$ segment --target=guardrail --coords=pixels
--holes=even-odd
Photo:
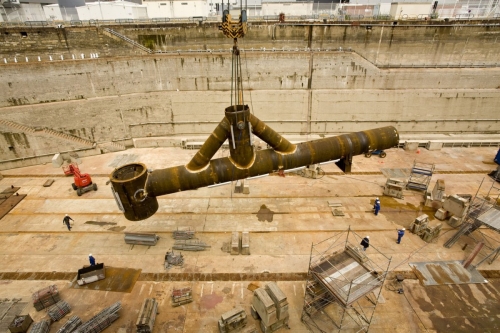
[[[466,14],[457,14],[454,16],[455,18],[460,20],[461,19],[469,19],[474,18],[474,14],[470,13]]]
[[[28,21],[24,22],[18,21],[0,22],[0,27],[21,27],[25,26],[32,27],[39,27],[54,26],[63,27],[64,25],[73,27],[84,26],[128,25],[155,25],[169,23],[178,23],[187,22],[191,23],[198,22],[217,22],[222,20],[219,16],[192,16],[194,17],[174,18],[167,18],[169,17],[146,19],[130,19],[126,18],[111,20],[100,20],[96,19],[84,20],[58,21]],[[286,22],[297,21],[313,21],[321,22],[327,19],[334,21],[363,21],[371,20],[380,21],[395,20],[391,15],[376,15],[372,16],[356,15],[332,15],[311,15],[285,16]],[[495,14],[487,17],[476,17],[473,13],[467,14],[457,14],[453,17],[458,20],[496,20],[500,19],[500,13]],[[411,15],[405,14],[401,16],[400,20],[436,20],[441,21],[441,18],[433,18],[431,14],[425,14]],[[264,21],[271,22],[279,22],[279,15],[267,15],[263,16],[249,16],[248,20],[252,22]],[[447,17],[444,21],[450,21]]]
[[[36,27],[44,26],[48,26],[50,24],[46,21],[26,21],[25,24],[25,26]]]

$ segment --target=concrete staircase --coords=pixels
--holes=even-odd
[[[150,49],[125,36],[111,29],[107,28],[102,28],[105,33],[105,34],[112,38],[117,37],[122,40],[125,41],[135,47],[149,54],[155,53]]]
[[[37,129],[11,121],[0,119],[0,124],[10,128],[27,134],[31,134],[37,136],[51,137],[75,143],[82,146],[91,147],[97,147],[106,149],[110,151],[121,151],[126,149],[126,147],[120,144],[113,142],[107,142],[98,144],[92,141],[50,129],[47,128]]]

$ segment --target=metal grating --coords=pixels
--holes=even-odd
[[[494,206],[489,209],[489,210],[477,217],[477,220],[491,228],[496,230],[496,231],[500,232],[500,207],[496,206]]]
[[[345,252],[331,256],[315,266],[311,267],[313,274],[319,283],[325,288],[340,302],[345,306],[349,305],[353,302],[370,292],[375,288],[382,284],[378,276],[359,263]]]
[[[487,280],[473,267],[469,265],[469,269],[463,268],[463,261],[438,261],[434,262],[419,262],[409,263],[416,274],[421,283],[426,286],[453,284],[487,283]]]

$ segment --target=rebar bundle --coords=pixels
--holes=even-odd
[[[50,318],[54,321],[57,321],[64,317],[65,315],[71,311],[71,308],[68,303],[62,300],[51,306],[48,310],[48,314]]]
[[[177,228],[179,229],[173,231],[173,238],[177,240],[185,240],[194,238],[195,234],[195,230],[192,230],[189,226],[188,228],[182,229]]]
[[[174,288],[171,295],[172,302],[172,306],[176,307],[185,304],[189,303],[193,301],[192,290],[192,288],[189,287],[177,289]]]
[[[136,323],[137,333],[149,333],[153,332],[153,327],[155,322],[156,316],[158,309],[158,303],[155,298],[146,298],[144,301]]]
[[[119,318],[118,312],[121,307],[121,302],[116,302],[109,307],[103,310],[88,321],[76,329],[75,333],[99,333],[112,324],[115,320]]]
[[[76,328],[83,324],[82,323],[81,319],[77,316],[73,316],[68,319],[68,321],[56,332],[59,333],[70,333],[76,330]]]
[[[37,322],[32,325],[29,331],[29,333],[48,333],[50,329],[50,321],[46,320],[42,320],[44,321]]]
[[[198,240],[195,240],[190,239],[186,240],[176,240],[172,248],[174,250],[195,251],[202,251],[206,249],[211,247],[211,246],[202,241]]]
[[[60,296],[56,285],[51,285],[32,294],[32,298],[34,307],[38,311],[42,310],[60,301]]]

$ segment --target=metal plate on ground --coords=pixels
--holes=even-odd
[[[466,269],[462,266],[464,261],[437,261],[435,262],[419,262],[409,263],[415,273],[420,281],[425,286],[452,284],[487,283],[487,280],[474,268],[470,267]]]
[[[54,183],[54,179],[48,179],[43,185],[43,187],[49,187]]]
[[[7,188],[2,191],[1,194],[15,193],[16,192],[20,189],[20,187],[16,187],[12,186],[12,187]]]
[[[20,202],[26,197],[26,194],[22,194],[20,195],[12,195],[0,203],[0,219],[1,219],[6,215]]]
[[[411,169],[399,169],[385,168],[381,168],[380,170],[385,177],[390,178],[394,178],[405,179],[409,178],[409,177],[411,173]]]
[[[17,303],[9,302],[5,302],[0,304],[0,333],[10,332],[8,328],[16,316],[20,315],[28,304],[27,302],[15,302]]]
[[[487,211],[481,214],[477,219],[477,220],[491,228],[496,230],[496,231],[500,232],[500,207],[496,206],[494,206]]]
[[[106,266],[105,271],[105,279],[94,282],[84,285],[80,286],[76,281],[76,276],[72,282],[70,287],[74,289],[80,289],[99,290],[106,291],[125,292],[130,293],[140,275],[142,270],[139,270],[127,268],[118,268]]]

